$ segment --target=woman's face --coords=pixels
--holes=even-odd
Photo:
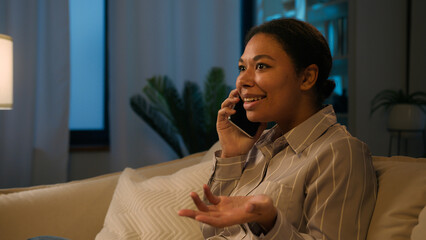
[[[246,46],[245,50],[239,61],[239,67],[240,73],[237,78],[236,85],[239,93],[244,102],[244,107],[247,111],[247,116],[249,120],[256,122],[277,122],[284,129],[288,130],[296,126],[300,122],[301,112],[301,104],[302,93],[299,86],[302,79],[296,72],[295,66],[290,58],[276,39],[272,35],[260,33],[252,37]]]

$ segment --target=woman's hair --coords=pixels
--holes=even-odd
[[[284,50],[291,58],[296,69],[296,72],[299,73],[311,64],[316,64],[319,70],[317,82],[315,83],[315,87],[319,104],[322,104],[326,98],[330,96],[335,87],[334,81],[328,79],[329,74],[332,66],[332,59],[329,47],[324,37],[315,27],[308,23],[294,19],[279,19],[270,21],[258,26],[253,27],[247,34],[245,40],[245,46],[248,42],[255,34],[262,33],[272,35],[282,46]]]

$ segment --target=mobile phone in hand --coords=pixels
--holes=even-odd
[[[252,139],[256,134],[260,124],[259,122],[251,122],[251,121],[247,119],[246,111],[243,106],[244,102],[240,99],[240,101],[233,107],[236,111],[236,113],[230,116],[229,116],[228,120],[242,132],[247,136]]]

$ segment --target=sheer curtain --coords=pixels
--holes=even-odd
[[[68,1],[46,0],[29,1],[25,0],[0,0],[0,32],[12,36],[14,43],[14,108],[10,111],[0,111],[0,187],[15,187],[49,183],[64,182],[67,176],[68,146],[69,76],[69,46]]]
[[[139,118],[132,111],[129,104],[130,96],[141,91],[147,79],[155,75],[166,75],[175,81],[176,86],[181,89],[184,81],[188,80],[198,82],[201,87],[211,67],[222,67],[225,71],[226,78],[229,85],[234,86],[236,77],[238,73],[237,66],[240,55],[240,1],[218,0],[163,0],[137,1],[127,0],[121,1],[109,0],[109,51],[110,123],[111,145],[111,167],[114,172],[127,167],[137,167],[149,164],[170,160],[177,157],[164,141]]]

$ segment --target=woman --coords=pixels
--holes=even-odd
[[[365,239],[376,196],[376,180],[371,161],[371,155],[366,145],[349,134],[344,127],[338,124],[332,106],[323,106],[323,101],[331,94],[335,83],[327,79],[331,68],[332,61],[329,48],[322,34],[308,23],[292,19],[279,19],[253,28],[247,35],[245,50],[239,61],[240,73],[236,82],[236,88],[223,103],[218,113],[217,126],[221,148],[214,156],[214,169],[208,185],[204,186],[205,197],[209,204],[204,203],[195,192],[190,194],[198,210],[183,209],[178,213],[182,216],[190,217],[202,223],[202,230],[206,239]],[[262,123],[254,138],[247,137],[228,121],[229,116],[235,114],[234,106],[241,98],[249,120]],[[265,131],[267,122],[276,122],[275,127]]]

